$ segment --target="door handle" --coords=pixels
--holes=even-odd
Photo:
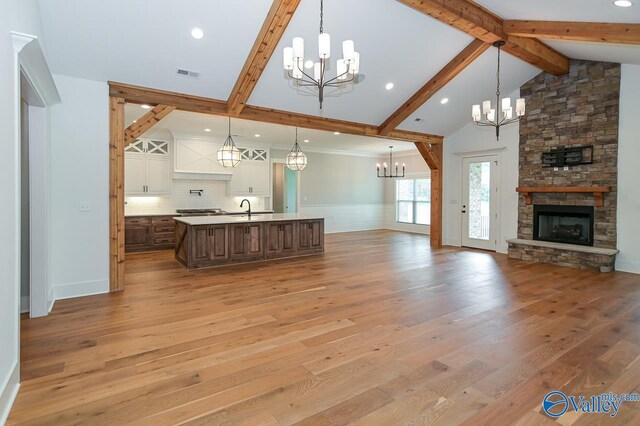
[[[466,213],[466,205],[464,205],[463,204],[461,213]]]

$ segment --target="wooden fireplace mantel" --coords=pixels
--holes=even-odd
[[[526,205],[532,205],[532,197],[534,193],[592,193],[595,200],[595,207],[604,207],[604,193],[611,192],[611,186],[544,186],[542,187],[517,187],[516,191],[524,195]]]

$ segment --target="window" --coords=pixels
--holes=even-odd
[[[396,207],[397,222],[402,223],[430,225],[430,202],[431,198],[430,189],[430,179],[400,179],[396,181],[396,195],[397,209]]]

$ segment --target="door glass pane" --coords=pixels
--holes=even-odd
[[[469,199],[468,212],[469,224],[468,237],[471,238],[489,240],[490,212],[490,161],[473,163],[469,163]]]
[[[409,202],[399,201],[398,204],[398,222],[413,223],[413,202]]]
[[[431,209],[430,203],[420,202],[416,202],[416,222],[414,223],[428,225],[430,224],[430,207]]]

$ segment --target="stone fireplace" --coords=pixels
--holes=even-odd
[[[558,76],[542,73],[521,87],[521,96],[526,99],[527,112],[520,122],[519,167],[519,188],[541,188],[541,192],[533,191],[520,195],[518,213],[518,239],[509,240],[509,257],[581,268],[612,269],[615,261],[616,245],[618,128],[620,77],[620,64],[573,60],[568,75]],[[542,155],[558,148],[568,148],[593,146],[592,163],[562,167],[544,167]],[[590,194],[588,188],[607,188],[608,193]]]

